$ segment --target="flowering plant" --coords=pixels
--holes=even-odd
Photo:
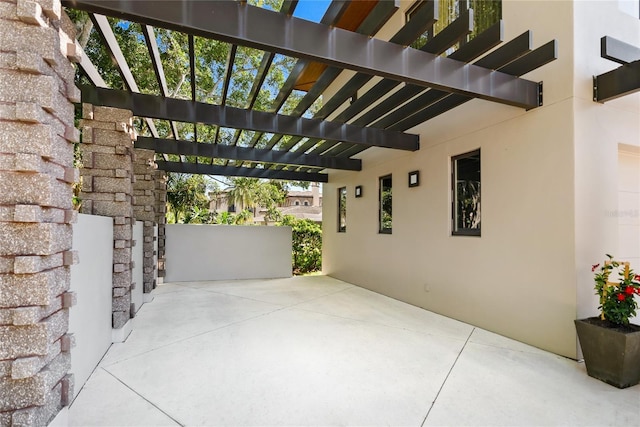
[[[598,264],[592,266],[592,272],[595,272],[595,289],[600,298],[600,306],[601,314],[600,318],[617,324],[628,325],[630,318],[635,316],[638,305],[634,295],[640,295],[640,275],[635,275],[628,262],[622,263],[618,261],[614,260],[613,256],[606,254],[609,259],[601,266]],[[620,278],[619,282],[609,282],[609,276],[615,268]]]

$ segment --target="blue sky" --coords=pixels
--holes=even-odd
[[[332,0],[300,0],[294,12],[293,16],[315,22],[319,22],[323,16]]]

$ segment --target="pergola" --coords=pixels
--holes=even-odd
[[[416,50],[408,46],[438,20],[438,1],[429,1],[386,42],[373,37],[398,8],[393,1],[333,1],[321,22],[316,23],[293,17],[297,0],[285,0],[279,12],[252,6],[243,1],[159,1],[67,0],[63,4],[89,13],[128,90],[111,90],[85,54],[79,66],[93,86],[82,86],[82,100],[93,105],[127,109],[145,121],[151,137],[138,137],[134,147],[155,150],[159,169],[172,172],[328,182],[327,169],[362,170],[362,160],[354,156],[371,147],[414,151],[419,149],[419,137],[406,131],[475,98],[530,110],[542,105],[542,84],[519,77],[557,58],[557,44],[555,39],[533,50],[530,31],[504,43],[503,23],[499,22],[447,55],[446,51],[473,31],[473,10],[463,10],[458,18]],[[215,105],[196,101],[194,36],[231,43],[221,103]],[[155,34],[154,26],[185,33],[189,41],[191,99],[170,98]],[[141,25],[160,90],[158,94],[142,94],[106,16],[127,20]],[[238,45],[263,50],[262,60],[249,94],[248,109],[225,105]],[[267,112],[252,108],[276,53],[287,55],[298,60]],[[175,122],[196,123],[236,129],[233,141],[224,143],[216,138],[208,142],[179,140]],[[356,73],[326,99],[312,118],[301,117],[345,69]],[[276,113],[295,88],[307,92],[289,115]],[[170,121],[174,139],[161,138],[154,124],[155,119]],[[238,137],[242,131],[255,131],[249,144],[238,145]],[[360,90],[376,76],[383,78],[366,91]],[[270,135],[265,143],[255,146],[266,135]]]

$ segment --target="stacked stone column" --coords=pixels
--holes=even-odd
[[[158,228],[157,253],[157,270],[158,282],[161,284],[165,275],[165,235],[166,213],[167,189],[167,179],[165,171],[158,170],[155,174],[156,192],[156,204],[155,209],[156,217],[156,221]]]
[[[135,179],[132,166],[133,152],[133,140],[132,115],[130,111],[106,107],[95,107],[89,104],[83,104],[82,135],[81,153],[82,157],[81,213],[114,217],[112,326],[115,330],[125,326],[132,314],[131,305],[132,265],[132,227],[134,220],[132,205],[133,183]]]
[[[156,202],[155,189],[156,185],[155,180],[156,166],[154,162],[155,153],[153,150],[139,149],[135,149],[135,158],[133,166],[135,181],[133,187],[134,196],[133,201],[133,207],[135,219],[139,221],[143,221],[143,279],[144,293],[150,293],[155,287],[155,270],[156,268],[154,260],[154,223],[156,220],[156,212],[155,214]]]
[[[1,0],[0,5],[0,292],[0,425],[45,425],[68,403],[72,393],[73,381],[69,374],[72,337],[68,335],[68,312],[76,297],[68,291],[70,284],[70,266],[78,258],[72,251],[72,224],[76,217],[72,204],[72,184],[78,176],[73,167],[73,143],[78,141],[78,133],[74,126],[74,102],[79,102],[80,93],[74,84],[75,71],[69,60],[77,60],[73,25],[64,14],[58,0]]]

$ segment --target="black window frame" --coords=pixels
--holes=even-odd
[[[379,199],[379,204],[378,217],[379,223],[378,232],[381,234],[392,234],[392,211],[393,202],[392,193],[393,184],[392,177],[392,173],[384,176],[379,177],[379,189],[378,193]],[[384,227],[384,222],[383,218],[384,214],[383,195],[385,186],[384,181],[388,179],[390,181],[389,188],[391,192],[390,197],[389,214],[391,218],[390,221],[391,227]]]
[[[345,233],[347,228],[346,221],[347,211],[346,213],[347,195],[347,187],[339,187],[338,190],[338,233]],[[344,223],[342,213],[344,209]]]
[[[482,172],[481,174],[482,164],[481,149],[480,148],[458,155],[451,157],[451,232],[452,236],[470,236],[481,237],[482,208],[481,206],[482,196],[482,186],[481,182]],[[479,169],[478,204],[480,215],[480,220],[478,228],[463,228],[459,229],[457,225],[458,215],[458,193],[457,189],[458,175],[458,161],[478,156]]]

